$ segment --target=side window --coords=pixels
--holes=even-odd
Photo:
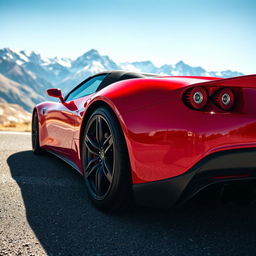
[[[107,75],[101,75],[92,78],[84,83],[75,90],[69,94],[66,100],[68,101],[73,100],[84,97],[84,96],[89,95],[93,93],[97,90],[99,86],[106,76]]]

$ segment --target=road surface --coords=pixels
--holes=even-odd
[[[35,157],[31,151],[30,136],[24,133],[0,133],[0,255],[117,255],[197,255],[256,255],[256,204],[252,203],[244,206],[234,203],[223,204],[214,209],[210,209],[203,205],[191,204],[181,211],[168,211],[139,208],[134,209],[122,214],[104,214],[95,209],[90,203],[86,194],[82,176],[60,160],[53,156],[47,154]]]

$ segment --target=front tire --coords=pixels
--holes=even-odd
[[[83,138],[82,157],[83,168],[86,186],[90,199],[97,208],[108,210],[116,210],[128,205],[131,201],[131,197],[132,193],[131,184],[130,166],[126,144],[119,122],[113,113],[107,109],[103,108],[97,108],[92,114],[86,124]]]
[[[32,150],[34,154],[40,154],[42,151],[41,146],[40,148],[39,137],[39,123],[37,111],[34,111],[32,119],[32,123],[31,136]]]

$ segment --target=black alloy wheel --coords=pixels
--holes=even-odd
[[[120,208],[120,205],[130,197],[131,193],[131,183],[129,163],[125,141],[119,124],[115,116],[108,110],[104,108],[99,108],[90,117],[85,128],[83,139],[83,145],[82,156],[84,175],[88,192],[91,200],[99,208],[111,209],[114,208]]]

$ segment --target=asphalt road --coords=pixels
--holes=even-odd
[[[235,203],[222,204],[215,209],[211,209],[202,204],[191,203],[181,211],[149,209],[136,207],[128,212],[120,214],[105,214],[95,209],[90,203],[86,194],[82,176],[60,160],[53,156],[47,154],[40,156],[34,156],[30,149],[30,136],[26,134],[12,134],[0,133],[0,255],[130,255],[250,255],[256,255],[256,203],[242,205]]]

